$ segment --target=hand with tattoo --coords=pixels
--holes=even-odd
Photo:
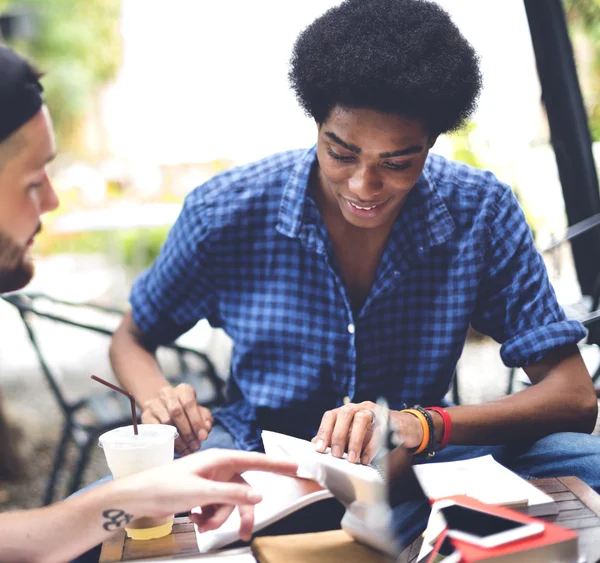
[[[129,523],[133,518],[133,516],[120,509],[111,509],[105,510],[102,514],[106,520],[103,525],[103,528],[108,531],[115,531],[125,525]]]
[[[237,506],[241,517],[240,536],[244,541],[250,539],[254,521],[254,505],[262,500],[261,495],[250,487],[240,475],[246,471],[265,471],[295,476],[298,467],[294,463],[271,458],[263,454],[219,449],[214,449],[189,455],[166,465],[115,480],[112,485],[117,488],[117,498],[134,499],[134,503],[123,503],[121,508],[112,508],[104,511],[104,529],[118,529],[135,517],[162,517],[188,511],[197,506],[202,507],[202,514],[193,514],[189,517],[199,526],[200,531],[207,531],[220,527]]]

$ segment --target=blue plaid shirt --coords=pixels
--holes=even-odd
[[[447,391],[464,345],[469,324],[502,344],[501,355],[506,366],[522,366],[538,361],[551,348],[581,340],[586,335],[581,323],[566,320],[549,282],[543,261],[534,246],[530,230],[511,190],[489,173],[430,154],[420,179],[410,193],[390,235],[371,292],[358,316],[354,317],[329,237],[307,182],[317,154],[315,149],[286,152],[219,174],[189,194],[182,211],[154,265],[136,281],[131,294],[133,316],[151,346],[172,341],[204,317],[215,327],[222,327],[234,341],[227,405],[213,414],[235,436],[242,448],[260,449],[260,429],[270,429],[309,439],[315,435],[324,411],[340,406],[347,396],[353,403],[385,396],[391,408],[397,409],[406,404],[439,405]]]

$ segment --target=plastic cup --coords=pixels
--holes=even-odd
[[[170,425],[140,424],[138,428],[138,435],[134,434],[132,425],[118,428],[102,434],[99,438],[99,445],[103,448],[108,466],[114,478],[118,479],[144,470],[167,464],[174,460],[174,440],[178,436],[177,429]],[[127,534],[130,538],[138,540],[159,538],[171,533],[174,515],[163,518],[138,518],[129,523],[125,529]]]

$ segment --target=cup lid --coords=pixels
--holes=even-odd
[[[140,448],[162,443],[173,440],[178,436],[177,428],[171,425],[155,424],[138,424],[138,435],[134,435],[134,429],[133,425],[124,426],[109,431],[103,434],[99,438],[99,446],[104,447],[106,446],[116,448],[122,447],[125,448],[139,447]]]

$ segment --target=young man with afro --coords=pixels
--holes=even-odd
[[[294,47],[289,78],[302,108],[316,121],[316,147],[280,153],[218,175],[190,193],[157,261],[136,282],[131,293],[131,309],[114,336],[110,354],[116,374],[141,405],[143,422],[176,424],[180,433],[179,450],[182,454],[216,445],[252,450],[261,448],[261,428],[314,440],[315,447],[354,463],[369,463],[377,451],[371,438],[378,419],[377,398],[387,399],[392,423],[418,462],[435,463],[492,453],[498,461],[527,478],[575,475],[600,491],[600,441],[592,435],[598,409],[591,380],[576,345],[586,334],[581,324],[567,319],[557,300],[523,214],[511,189],[490,173],[430,153],[438,136],[461,127],[473,113],[482,84],[477,55],[441,6],[426,0],[347,0],[319,17],[300,34]],[[227,405],[211,413],[198,404],[190,387],[169,387],[154,358],[154,348],[188,331],[201,318],[226,331],[234,341]],[[470,326],[501,343],[501,358],[506,365],[523,367],[533,384],[529,389],[483,405],[449,406],[444,402]]]

